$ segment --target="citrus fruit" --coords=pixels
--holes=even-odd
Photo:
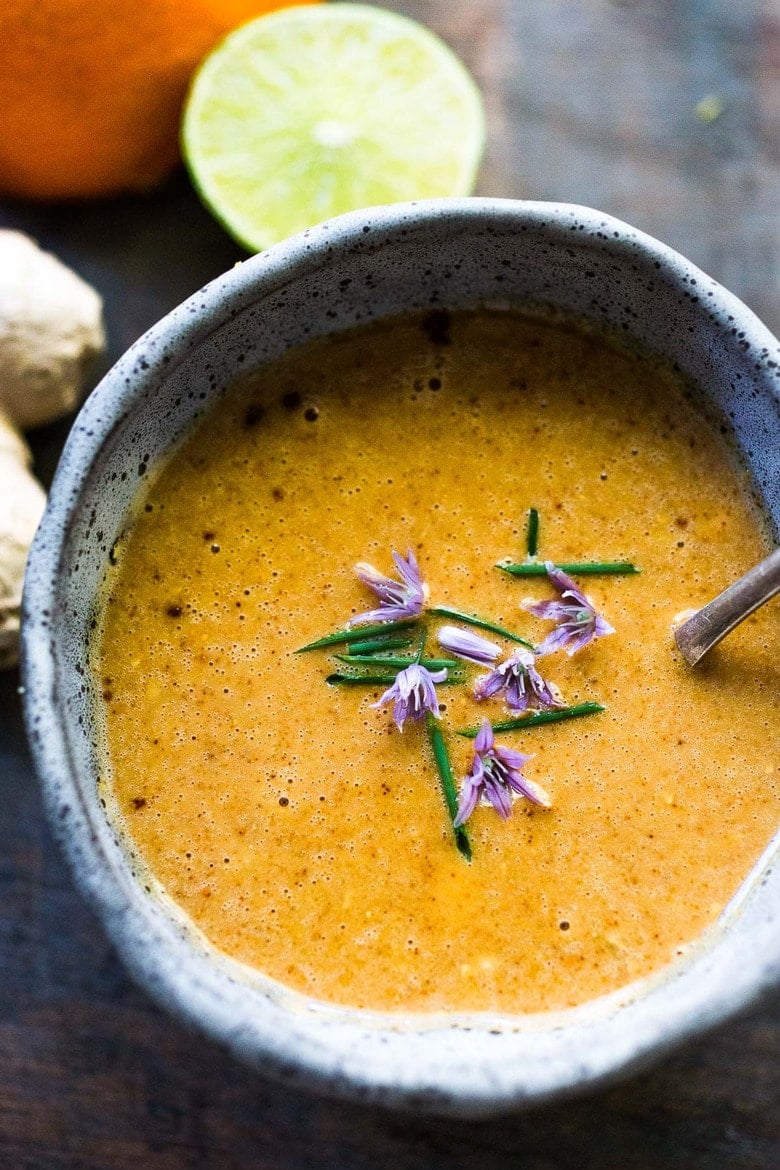
[[[0,19],[0,193],[43,199],[99,196],[153,186],[177,164],[181,106],[192,71],[208,50],[235,25],[282,5],[286,0],[143,0],[135,5],[117,0],[1,0]]]
[[[258,250],[333,215],[353,209],[402,200],[468,194],[472,188],[484,143],[484,121],[480,94],[461,62],[437,36],[409,19],[370,5],[338,3],[278,11],[235,29],[199,66],[186,103],[183,124],[183,154],[200,195],[227,230],[250,250]]]

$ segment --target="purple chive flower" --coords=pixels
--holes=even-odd
[[[489,721],[484,719],[474,742],[474,755],[470,771],[465,778],[455,819],[453,823],[456,828],[462,824],[470,817],[481,798],[486,799],[504,820],[511,815],[514,793],[542,807],[549,808],[552,802],[545,790],[523,776],[522,769],[531,757],[500,745],[494,747],[494,733]]]
[[[595,609],[591,601],[570,577],[550,562],[544,562],[548,577],[561,596],[561,600],[549,600],[536,603],[524,602],[523,607],[526,611],[542,619],[556,622],[556,628],[549,633],[536,652],[539,657],[563,648],[570,656],[586,646],[595,638],[614,633],[614,629]]]
[[[543,710],[564,707],[565,703],[558,689],[542,677],[535,667],[535,654],[518,646],[507,659],[488,674],[475,682],[473,692],[477,701],[489,698],[505,689],[505,702],[513,712],[522,713],[530,708]]]
[[[375,593],[380,599],[380,607],[355,616],[348,622],[349,626],[378,622],[392,621],[419,617],[427,600],[429,591],[421,576],[418,564],[413,551],[409,549],[405,558],[393,550],[392,557],[401,579],[395,580],[382,574],[370,564],[361,561],[354,568],[360,581]]]
[[[393,718],[400,731],[403,729],[403,724],[406,719],[419,720],[428,712],[440,719],[438,700],[434,684],[444,681],[447,677],[447,668],[432,672],[417,663],[413,663],[398,673],[392,685],[372,707],[378,708],[391,701],[394,703]]]
[[[500,647],[487,639],[473,633],[451,625],[445,625],[438,630],[437,638],[440,645],[449,652],[468,661],[482,665],[487,665],[496,661],[501,653]]]

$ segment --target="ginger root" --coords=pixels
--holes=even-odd
[[[5,415],[0,413],[0,546],[0,670],[12,666],[16,663],[20,618],[21,592],[28,550],[44,509],[46,497],[43,489],[34,478],[29,469],[31,458],[27,445]]]
[[[75,409],[81,399],[86,375],[96,356],[102,352],[105,342],[102,320],[102,302],[96,291],[52,255],[41,250],[35,242],[20,232],[0,230],[0,408],[22,430],[50,422]]]
[[[31,454],[18,429],[49,423],[74,409],[81,400],[90,366],[105,346],[101,300],[97,292],[53,256],[41,250],[33,240],[15,231],[0,230],[0,670],[17,662],[21,596],[27,554],[45,506],[45,493],[30,472]]]

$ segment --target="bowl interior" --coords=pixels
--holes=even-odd
[[[573,1091],[636,1066],[675,1042],[739,1009],[777,979],[780,955],[775,906],[780,886],[773,848],[761,859],[716,929],[674,968],[614,995],[567,1012],[533,1017],[384,1017],[312,1002],[219,955],[159,892],[145,889],[97,794],[97,738],[87,656],[97,588],[138,486],[236,374],[267,362],[306,339],[409,309],[547,304],[627,333],[692,377],[730,427],[775,535],[780,531],[780,355],[777,343],[748,310],[710,279],[664,246],[602,214],[575,207],[472,200],[396,207],[345,216],[249,260],[192,297],[136,343],[95,391],[73,427],[30,560],[25,598],[23,655],[28,728],[50,815],[83,887],[134,974],[161,1002],[271,1074],[327,1091],[412,1108],[477,1114]]]

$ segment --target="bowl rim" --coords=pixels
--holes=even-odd
[[[747,969],[732,965],[730,981],[704,978],[699,987],[686,984],[687,964],[669,978],[643,980],[636,996],[617,995],[614,1013],[605,999],[603,1021],[612,1021],[612,1049],[558,1067],[538,1068],[529,1078],[521,1060],[491,1076],[476,1076],[454,1061],[450,1076],[441,1061],[434,1076],[419,1065],[402,1078],[386,1072],[378,1045],[332,1044],[334,1019],[355,1013],[363,1029],[377,1014],[348,1009],[322,1010],[314,1000],[312,1016],[283,1007],[293,1021],[289,1037],[270,1034],[280,1021],[276,1015],[260,1034],[238,1026],[229,1004],[201,969],[195,979],[163,962],[148,946],[150,936],[164,945],[139,884],[119,872],[100,844],[101,827],[91,821],[70,754],[48,618],[55,610],[64,539],[81,505],[80,489],[101,446],[122,422],[143,390],[184,359],[246,306],[326,266],[334,251],[381,248],[398,239],[400,231],[473,231],[475,226],[531,224],[560,233],[581,225],[579,230],[608,236],[604,246],[617,256],[652,257],[666,279],[682,291],[692,278],[716,292],[707,310],[724,330],[741,329],[757,351],[780,358],[780,344],[745,304],[667,245],[603,212],[568,203],[470,198],[403,203],[349,213],[301,233],[243,262],[200,289],[145,332],[111,368],[82,408],[62,453],[45,514],[29,556],[23,599],[21,659],[25,717],[35,767],[43,786],[47,814],[79,884],[135,978],[170,1011],[280,1080],[339,1096],[421,1111],[477,1116],[569,1095],[595,1086],[644,1065],[664,1051],[745,1009],[780,980],[780,934],[773,922],[763,924],[763,955]],[[679,988],[685,987],[662,1021],[634,1012],[631,1036],[618,1021],[629,1006],[645,1004],[659,982]],[[780,890],[780,871],[766,866],[777,853],[777,836],[758,863]],[[413,1025],[383,1032],[395,1044],[417,1033]],[[707,974],[707,958],[694,946],[691,961]],[[737,896],[731,917],[742,915],[745,901]],[[484,1034],[496,1017],[484,1014]],[[456,1024],[448,1016],[447,1035]]]

